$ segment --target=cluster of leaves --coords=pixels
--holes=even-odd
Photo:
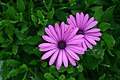
[[[1,68],[2,78],[4,80],[57,80],[119,80],[120,78],[120,46],[120,19],[119,21],[120,15],[120,1],[118,0],[0,0],[0,61],[3,61],[2,70]],[[77,12],[82,12],[90,14],[90,16],[94,16],[96,21],[97,20],[99,21],[99,23],[96,27],[100,28],[103,35],[102,34],[101,40],[94,48],[94,49],[86,51],[86,55],[80,56],[81,60],[77,62],[77,66],[73,68],[70,64],[68,68],[60,67],[62,68],[58,71],[56,70],[55,65],[51,66],[48,65],[48,60],[44,61],[41,61],[40,59],[43,53],[40,52],[38,48],[38,44],[44,42],[41,38],[41,35],[45,34],[44,33],[44,29],[47,25],[52,24],[52,25],[56,22],[66,21],[66,18],[71,14],[75,15],[76,13]]]

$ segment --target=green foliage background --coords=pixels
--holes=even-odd
[[[3,80],[120,80],[120,0],[0,0],[0,59],[3,63],[1,70],[1,75]],[[68,68],[60,67],[62,68],[58,71],[56,70],[55,65],[49,66],[48,63],[49,59],[44,61],[40,59],[43,54],[43,53],[38,50],[38,44],[44,42],[41,37],[44,33],[44,28],[48,26],[50,24],[54,25],[55,21],[56,22],[66,21],[70,14],[76,15],[76,12],[82,12],[90,14],[90,16],[94,16],[96,21],[97,20],[99,21],[99,23],[96,27],[100,28],[103,35],[102,34],[101,41],[91,50],[87,50],[85,55],[81,56],[81,60],[77,62],[77,67],[72,67],[70,63]]]

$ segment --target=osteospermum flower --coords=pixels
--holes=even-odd
[[[60,69],[60,68],[62,64],[63,63],[65,67],[68,67],[68,61],[70,61],[70,63],[74,66],[76,66],[76,64],[75,60],[80,60],[79,56],[76,54],[84,54],[84,49],[78,46],[77,43],[81,41],[81,37],[82,39],[83,35],[76,35],[76,34],[78,30],[78,28],[71,29],[73,28],[69,27],[65,27],[65,23],[63,21],[60,26],[56,23],[55,26],[55,28],[51,25],[48,26],[48,28],[45,28],[45,33],[46,31],[47,35],[43,35],[42,38],[46,41],[48,42],[39,44],[39,50],[41,51],[45,51],[45,52],[41,59],[44,60],[50,57],[51,57],[49,63],[49,65],[52,65],[56,60],[56,68],[59,69]]]
[[[75,18],[71,15],[70,14],[70,18],[67,19],[69,26],[70,24],[73,28],[77,28],[75,27],[79,28],[78,32],[76,33],[79,34],[84,35],[83,40],[84,41],[80,44],[86,51],[87,49],[87,47],[91,49],[92,49],[92,45],[96,45],[97,44],[96,41],[100,41],[100,40],[99,36],[103,35],[99,32],[101,30],[98,28],[92,28],[97,25],[98,21],[94,21],[94,17],[93,17],[89,19],[89,15],[88,14],[84,15],[81,11],[80,15],[79,13],[76,13],[76,18]]]

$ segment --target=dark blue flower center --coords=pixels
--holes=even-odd
[[[66,42],[62,41],[58,42],[58,48],[61,49],[65,49],[66,45]]]
[[[82,30],[78,30],[77,35],[80,34],[84,34],[84,31]]]

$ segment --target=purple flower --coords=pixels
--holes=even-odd
[[[88,14],[84,15],[81,11],[80,15],[79,13],[76,13],[76,18],[75,18],[71,15],[70,14],[70,18],[67,19],[69,25],[73,27],[73,28],[77,28],[76,27],[80,29],[78,30],[77,34],[81,34],[84,35],[83,40],[84,41],[80,44],[86,51],[87,49],[87,47],[91,49],[92,49],[92,45],[96,45],[97,44],[96,41],[100,41],[100,40],[99,36],[103,35],[99,32],[101,30],[98,28],[92,28],[97,25],[98,21],[94,21],[94,17],[93,17],[89,19],[89,15]]]
[[[51,57],[49,63],[49,65],[52,65],[56,60],[56,68],[59,69],[60,69],[60,68],[62,64],[63,63],[65,67],[68,67],[68,61],[70,61],[70,63],[74,66],[76,66],[76,64],[75,60],[80,60],[79,56],[76,54],[84,54],[84,49],[77,45],[79,43],[83,40],[80,39],[83,38],[83,35],[76,35],[77,31],[78,33],[78,28],[71,29],[73,28],[69,26],[69,27],[66,25],[65,24],[63,21],[60,26],[56,23],[54,28],[52,25],[47,26],[49,27],[47,28],[45,28],[45,33],[46,31],[47,35],[43,35],[42,37],[46,42],[47,40],[47,43],[43,43],[39,44],[39,50],[41,51],[45,51],[45,52],[41,59],[44,60],[50,57]]]

